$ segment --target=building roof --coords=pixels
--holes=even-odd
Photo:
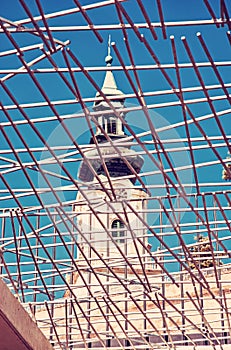
[[[118,89],[114,76],[111,70],[108,70],[106,73],[102,88],[101,89],[103,93],[107,96],[111,96],[124,95],[122,91]],[[97,92],[96,97],[100,96],[100,94],[101,93]]]

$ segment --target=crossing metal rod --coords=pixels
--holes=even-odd
[[[165,21],[164,24],[166,28],[179,27],[203,26],[225,25],[229,23],[229,21],[225,19],[217,18],[215,23],[213,19],[208,20],[206,19],[199,20],[181,21]],[[93,31],[89,26],[79,25],[68,25],[64,26],[48,26],[52,32],[57,32],[88,31]],[[98,31],[105,31],[109,32],[117,30],[121,30],[123,26],[120,24],[110,24],[102,25],[94,25],[94,29]],[[12,33],[35,33],[37,29],[31,28],[21,28],[9,27],[8,30]],[[148,24],[145,22],[134,22],[135,26],[140,29],[148,29]],[[161,22],[152,22],[151,24],[153,28],[162,28]],[[129,30],[133,28],[130,23],[126,23],[125,28]],[[46,32],[46,27],[40,27],[40,31]],[[0,28],[0,35],[3,31]],[[120,1],[127,1],[125,0],[117,0]]]
[[[167,39],[167,31],[171,29],[201,26],[218,30],[222,36],[225,24],[231,29],[226,1],[221,1],[221,18],[217,18],[209,0],[203,1],[212,19],[185,21],[167,21],[168,10],[162,0],[156,0],[158,22],[151,21],[153,16],[144,2],[137,0],[136,4],[144,22],[137,23],[124,0],[107,0],[84,6],[77,0],[75,8],[46,14],[40,1],[36,0],[39,16],[33,16],[32,10],[24,0],[20,1],[29,18],[13,22],[2,18],[0,33],[14,48],[0,53],[0,59],[17,56],[23,66],[0,70],[5,103],[0,106],[3,119],[0,124],[4,144],[0,153],[1,204],[10,206],[0,211],[2,226],[0,270],[3,278],[31,313],[41,328],[48,336],[56,349],[80,347],[87,349],[96,341],[104,350],[111,346],[118,350],[129,344],[131,348],[155,349],[160,347],[194,346],[204,341],[212,345],[215,340],[221,349],[230,335],[230,264],[218,265],[217,261],[230,258],[230,219],[231,202],[229,183],[203,178],[203,172],[225,167],[230,163],[225,153],[230,147],[230,136],[225,128],[230,109],[225,109],[225,102],[230,102],[229,89],[231,85],[224,80],[222,69],[230,68],[230,61],[216,61],[201,33],[197,37],[207,59],[197,63],[190,41],[183,39],[190,62],[182,61],[174,36]],[[119,200],[122,209],[115,206],[116,198],[104,155],[107,145],[98,143],[92,130],[94,145],[78,144],[65,122],[85,120],[91,130],[90,120],[99,128],[113,151],[110,157],[120,157],[126,164],[126,154],[120,151],[121,147],[136,147],[138,155],[150,159],[151,169],[139,175],[130,165],[131,175],[115,179],[128,181],[133,177],[141,181],[136,190],[148,189],[150,196],[146,199],[147,207],[135,208],[133,199]],[[126,62],[119,44],[113,45],[120,66],[111,67],[85,66],[73,51],[65,48],[69,41],[64,43],[52,36],[56,32],[76,31],[80,36],[85,30],[101,43],[105,29],[122,35],[130,63]],[[108,111],[90,112],[87,106],[97,98],[83,96],[77,76],[83,75],[131,134],[126,139],[113,142],[96,120],[100,115],[105,116]],[[109,197],[107,216],[111,214],[119,220],[128,222],[125,227],[134,240],[134,253],[128,255],[112,234],[109,223],[105,223],[100,214],[100,206],[86,196],[87,189],[104,191]],[[105,96],[96,82],[96,74],[109,71],[123,72],[130,92],[119,96]],[[14,78],[23,79],[25,74],[41,96],[33,102],[20,103],[11,85]],[[53,101],[39,80],[50,75],[58,77],[74,98]],[[121,117],[121,113],[143,110],[150,129],[137,134]],[[49,145],[40,128],[55,122],[59,124],[72,146],[62,145],[62,139],[55,145]],[[94,175],[97,184],[84,184],[73,176],[68,167],[85,160]],[[149,109],[154,108],[163,111],[170,106],[175,113],[182,112],[181,118],[169,118],[169,124],[155,128]],[[106,7],[116,10],[120,23],[94,24],[94,14],[96,10],[102,11]],[[150,72],[161,75],[169,88],[152,87],[147,90],[141,75]],[[92,229],[82,230],[75,220],[80,214],[84,220],[89,213],[100,225],[94,232],[96,237],[87,238]],[[198,268],[208,254],[201,251],[204,242],[192,242],[193,236],[199,233],[208,237],[209,257],[214,267],[206,269]],[[82,15],[87,24],[51,26],[48,20],[63,18],[75,14]],[[172,54],[174,62],[162,63],[155,49],[163,41]],[[136,63],[133,42],[138,43],[147,56],[149,63],[141,65]],[[114,109],[112,101],[120,99],[136,99],[139,106]],[[40,44],[21,46],[17,37],[30,34],[40,38]],[[190,152],[190,164],[174,165],[171,157],[182,152]],[[99,158],[108,177],[102,181],[90,164]],[[184,86],[183,73],[196,72],[198,83]],[[83,108],[81,113],[61,115],[58,108],[72,108],[76,103]],[[30,147],[24,136],[29,127],[40,143]],[[207,85],[202,74],[204,69],[209,69],[218,81]],[[188,169],[194,172],[193,180],[180,181],[179,173]],[[161,133],[171,130],[179,131],[180,137],[161,138]],[[39,172],[47,186],[41,187],[30,173]],[[150,237],[155,246],[160,243],[161,249],[153,252],[145,245]],[[144,183],[144,179],[159,175],[163,176],[163,182]],[[107,256],[102,256],[96,247],[99,242],[107,245]],[[204,115],[192,113],[201,105],[211,110]],[[60,174],[42,168],[56,163],[60,170]],[[62,65],[56,63],[54,54],[62,48]],[[65,186],[55,186],[50,179],[55,177],[66,182]],[[40,108],[53,115],[31,117]],[[25,180],[21,185],[10,180],[19,173]],[[140,224],[134,229],[128,220],[131,213]],[[53,203],[43,203],[41,195],[53,195]],[[150,262],[155,264],[157,280],[148,271]],[[92,252],[88,255],[80,245],[77,235]],[[59,191],[70,194],[73,198],[61,201]],[[85,154],[94,148],[99,154],[89,159]],[[206,123],[214,122],[218,130],[206,130]],[[23,146],[18,146],[11,137],[14,132]],[[49,156],[39,161],[41,151],[47,151]],[[209,150],[212,156],[202,160],[199,154],[207,155]],[[76,202],[76,190],[82,195],[82,200]],[[33,55],[37,57],[27,62],[26,56]],[[202,324],[208,328],[209,333],[203,333]],[[102,241],[101,235],[102,229],[107,237]],[[75,254],[77,249],[81,255],[77,261]],[[189,268],[189,262],[198,266],[193,269]],[[229,30],[226,39],[228,44],[231,39]],[[77,273],[82,282],[81,287],[77,282]],[[45,68],[35,67],[42,61]],[[112,244],[116,257],[109,251]],[[172,77],[174,70],[176,74],[176,85]],[[87,292],[85,297],[80,297],[83,289]],[[213,301],[217,306],[216,310],[209,304]],[[155,192],[164,187],[159,197]],[[159,215],[157,221],[151,221],[155,215]],[[172,271],[177,264],[179,271]],[[74,277],[67,279],[65,273]],[[43,51],[38,57],[38,49]],[[163,34],[157,37],[158,30]],[[97,263],[102,270],[95,268]],[[25,206],[30,200],[32,205]],[[154,344],[152,336],[157,339]]]

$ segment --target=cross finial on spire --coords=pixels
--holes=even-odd
[[[108,54],[105,59],[105,63],[106,61],[107,66],[111,66],[111,64],[113,60],[112,56],[111,55],[111,36],[109,33],[108,42]]]
[[[108,56],[111,56],[111,36],[109,33],[108,42]]]

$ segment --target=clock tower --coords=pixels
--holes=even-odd
[[[89,289],[85,287],[87,283],[91,288],[91,293],[101,293],[106,285],[108,293],[123,293],[120,281],[133,281],[135,286],[128,287],[137,291],[143,288],[143,283],[148,275],[155,274],[150,253],[151,246],[148,242],[148,233],[145,225],[148,194],[139,183],[139,174],[142,168],[144,160],[133,148],[131,140],[126,133],[123,121],[126,117],[124,110],[125,98],[123,92],[118,89],[112,70],[112,58],[109,51],[105,61],[108,67],[100,93],[97,92],[93,107],[92,120],[95,130],[89,142],[89,148],[85,153],[78,172],[78,178],[81,182],[81,190],[77,194],[75,210],[77,214],[79,251],[77,260],[79,268],[84,272],[75,278],[75,283],[78,287],[78,294],[83,297],[89,296]]]

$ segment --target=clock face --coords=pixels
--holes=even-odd
[[[95,208],[98,212],[105,213],[112,213],[115,211],[121,211],[122,209],[120,201],[128,199],[128,191],[125,187],[120,187],[117,185],[118,186],[114,186],[114,191],[116,198],[113,197],[111,190],[110,191],[111,196],[114,200],[109,200],[109,197],[102,191],[98,191],[97,196],[95,193],[94,199],[92,198],[93,201],[95,201]],[[95,198],[98,198],[98,202],[97,204],[97,199]]]
[[[128,198],[128,194],[126,189],[122,187],[120,188],[116,188],[115,190],[115,194],[118,200],[128,199],[126,198]]]

